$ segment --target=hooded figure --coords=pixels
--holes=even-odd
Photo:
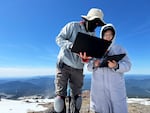
[[[113,55],[115,55],[125,53],[126,55],[123,59],[118,62],[113,61],[116,63],[116,66],[112,67],[103,67],[95,66],[95,62],[97,59],[96,59],[91,60],[87,66],[88,70],[93,72],[91,83],[91,95],[90,106],[91,110],[95,112],[96,113],[128,113],[127,105],[126,100],[126,93],[124,77],[123,75],[124,73],[129,71],[131,67],[131,64],[126,52],[121,46],[117,45],[114,43],[115,39],[115,30],[112,24],[107,24],[101,28],[100,36],[102,39],[105,35],[109,35],[107,34],[105,34],[108,30],[111,31],[113,37],[112,38],[112,43],[108,49],[109,50],[105,53],[110,56]],[[102,59],[99,59],[99,66]]]

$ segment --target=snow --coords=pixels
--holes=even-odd
[[[54,102],[54,99],[30,99],[14,100],[6,99],[2,99],[0,102],[0,113],[26,113],[30,111],[44,111],[48,108],[46,108],[38,104],[43,104],[51,102]],[[135,103],[145,105],[150,105],[150,99],[148,98],[128,98],[127,101],[129,103]]]
[[[3,113],[27,113],[29,111],[44,111],[48,108],[46,108],[40,105],[37,104],[40,104],[49,102],[53,102],[53,100],[49,99],[38,99],[38,103],[34,102],[30,101],[32,100],[27,100],[30,102],[25,102],[25,100],[16,100],[2,99],[0,102],[0,112]]]
[[[127,101],[129,103],[135,103],[145,105],[150,105],[150,99],[146,98],[128,98]]]

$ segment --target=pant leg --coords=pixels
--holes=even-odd
[[[84,76],[83,75],[83,69],[76,69],[72,68],[71,70],[70,83],[71,93],[73,96],[80,95],[82,91],[83,81]]]
[[[71,113],[79,113],[82,103],[82,99],[81,95],[83,83],[83,77],[84,79],[83,74],[83,70],[81,69],[76,69],[72,68],[71,71],[70,81],[71,95],[72,95],[71,102]]]
[[[66,97],[67,91],[67,87],[69,76],[69,71],[68,67],[67,67],[61,62],[60,61],[57,65],[56,69],[55,84],[55,91],[56,95],[57,95],[61,96]]]

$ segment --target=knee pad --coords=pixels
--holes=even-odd
[[[57,96],[54,100],[54,110],[57,112],[62,112],[65,106],[64,98],[60,96]]]
[[[80,96],[75,96],[75,108],[78,110],[80,110],[82,103],[82,97]]]

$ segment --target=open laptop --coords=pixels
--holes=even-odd
[[[114,59],[117,63],[118,62],[124,58],[126,54],[124,53],[120,54],[118,54],[110,56],[105,57],[99,67],[108,67],[108,61],[113,61]]]
[[[95,57],[96,58],[100,58],[104,55],[111,43],[110,41],[107,41],[94,36],[93,36],[79,32],[78,33],[76,37],[75,41],[71,50],[73,52],[77,53],[82,52],[86,52],[87,56]]]

